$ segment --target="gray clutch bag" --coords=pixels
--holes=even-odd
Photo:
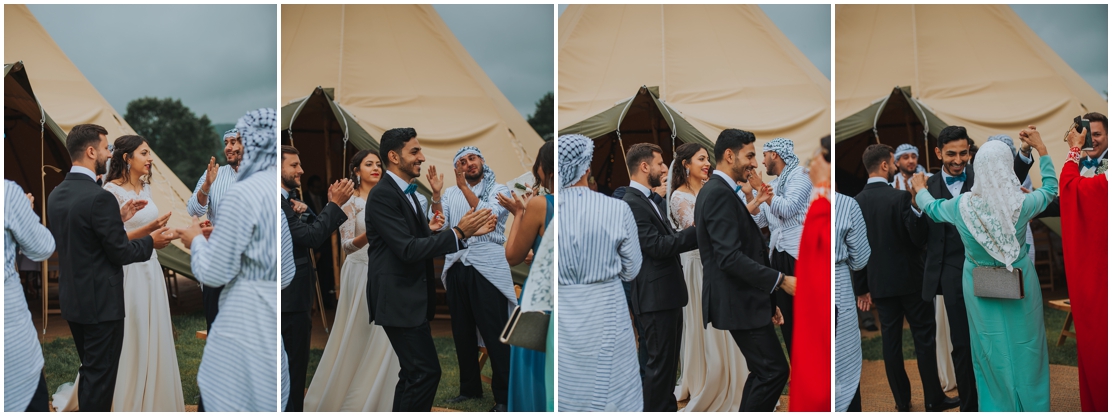
[[[1022,272],[1018,267],[1009,272],[1005,267],[990,267],[978,266],[973,269],[973,274],[974,295],[978,297],[988,298],[1009,299],[1023,299],[1025,295],[1022,280]]]
[[[520,306],[516,306],[501,335],[501,342],[512,345],[542,352],[546,352],[547,340],[550,317],[543,312],[538,311],[522,312]]]

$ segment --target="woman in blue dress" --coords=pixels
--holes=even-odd
[[[541,147],[533,168],[535,189],[539,190],[542,186],[547,191],[543,198],[533,197],[526,202],[523,198],[515,193],[512,200],[498,193],[499,202],[513,215],[514,220],[505,245],[507,259],[510,265],[517,265],[530,259],[530,252],[536,253],[553,214],[553,204],[552,185],[554,169],[554,145],[550,141]],[[548,354],[511,345],[510,374],[508,400],[508,410],[537,412],[545,411],[547,404],[552,402],[550,395],[551,378],[546,379],[546,362]],[[529,283],[528,279],[523,285],[522,292]]]

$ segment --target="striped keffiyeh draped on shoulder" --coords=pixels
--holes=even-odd
[[[278,305],[277,292],[276,225],[278,220],[276,188],[276,112],[272,109],[261,109],[249,113],[236,124],[244,139],[244,157],[238,182],[230,188],[223,204],[225,218],[208,239],[199,236],[192,241],[192,269],[197,280],[208,286],[225,286],[220,299],[220,312],[209,333],[197,378],[208,411],[276,411],[279,385],[274,370],[279,358],[275,346],[278,341],[277,326]]]

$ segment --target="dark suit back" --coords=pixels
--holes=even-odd
[[[681,308],[688,304],[688,294],[681,264],[678,254],[697,248],[697,236],[693,227],[677,233],[660,217],[666,212],[657,205],[657,210],[653,208],[654,203],[640,191],[631,187],[622,198],[630,207],[636,222],[643,263],[639,273],[632,283],[632,305],[635,314],[639,314]]]
[[[415,212],[409,196],[405,195],[390,175],[383,175],[383,180],[369,192],[365,218],[369,260],[367,296],[371,322],[381,326],[410,328],[416,327],[433,318],[435,307],[435,280],[433,259],[457,251],[456,234],[449,230],[433,235],[424,214]]]
[[[965,256],[964,244],[956,227],[951,224],[934,222],[929,216],[924,215],[919,219],[924,222],[927,228],[926,245],[926,261],[924,269],[923,290],[923,300],[929,300],[942,293],[942,280],[957,282],[956,287],[960,294],[960,288]],[[941,173],[931,176],[927,181],[927,189],[935,199],[950,199],[954,197],[946,186]],[[966,172],[967,177],[960,192],[966,193],[973,187],[974,173],[972,165],[967,165]]]
[[[859,294],[870,293],[873,298],[883,298],[918,293],[922,291],[923,270],[922,247],[925,231],[925,227],[911,209],[911,193],[895,189],[887,183],[869,183],[855,198],[859,205],[866,224],[868,238],[872,251],[867,267],[867,279],[863,275],[854,279],[855,293]]]
[[[331,236],[347,219],[346,214],[334,203],[328,202],[311,223],[301,221],[301,215],[294,212],[290,203],[286,198],[280,198],[283,212],[288,223],[293,243],[293,251],[296,268],[295,278],[282,292],[282,312],[306,312],[311,310],[316,292],[315,285],[315,275],[312,261],[309,254],[309,249],[317,249],[329,242]]]
[[[703,287],[702,292],[704,325],[712,322],[715,328],[723,330],[745,330],[759,328],[771,324],[770,318],[776,313],[773,292],[780,273],[770,267],[766,255],[767,247],[754,220],[734,190],[734,185],[728,183],[717,174],[712,174],[710,179],[697,195],[694,218],[697,232],[697,239],[703,266]]]
[[[149,260],[153,252],[153,240],[149,235],[129,242],[120,213],[120,205],[116,198],[89,177],[80,173],[70,173],[48,196],[48,222],[59,256],[59,297],[62,317],[71,323],[96,324],[107,321],[122,320],[125,316],[122,265]]]

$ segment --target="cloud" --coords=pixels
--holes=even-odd
[[[179,98],[198,115],[207,114],[214,123],[232,123],[248,111],[262,107],[274,107],[277,102],[277,5],[28,5],[31,11],[67,56],[118,112],[125,113],[128,101],[146,96]]]
[[[554,89],[554,30],[553,9],[552,5],[434,5],[436,10],[456,37],[517,110],[526,118],[535,111],[535,102]]]

